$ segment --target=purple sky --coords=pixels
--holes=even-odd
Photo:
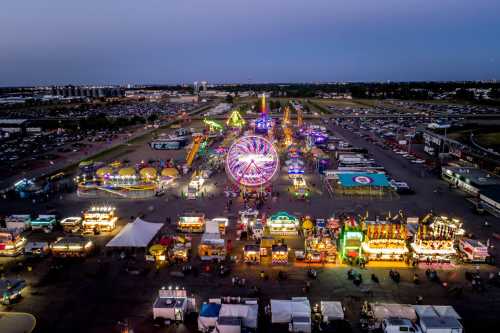
[[[500,79],[500,1],[496,0],[213,0],[87,0],[79,1],[57,0],[17,0],[1,2],[0,11],[0,86],[79,83],[173,83],[206,80],[210,82],[256,82],[453,80]]]

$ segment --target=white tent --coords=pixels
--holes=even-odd
[[[111,241],[106,244],[106,247],[132,247],[143,248],[148,246],[148,245],[154,237],[163,226],[163,223],[152,223],[144,221],[138,217],[133,223],[128,223]]]
[[[234,317],[242,319],[242,323],[244,327],[253,328],[257,328],[258,304],[222,304],[219,315],[219,317]]]
[[[323,316],[323,321],[326,322],[334,320],[343,320],[344,318],[344,313],[342,305],[340,302],[326,301],[322,301],[320,302],[321,312]]]
[[[272,323],[288,323],[291,321],[292,309],[291,301],[289,300],[271,300],[270,303],[271,307],[271,311]]]

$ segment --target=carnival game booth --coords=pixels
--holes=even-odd
[[[158,296],[153,304],[153,319],[157,319],[168,320],[172,322],[183,322],[187,313],[194,312],[196,305],[196,299],[188,297],[187,291],[183,289],[169,287],[168,289],[164,287],[158,291]]]
[[[363,221],[363,228],[365,231],[365,237],[362,245],[363,253],[368,260],[384,260],[403,261],[408,256],[409,252],[406,242],[407,238],[407,229],[406,224],[398,221],[388,220],[382,221]]]
[[[306,238],[305,243],[305,261],[309,263],[335,263],[337,258],[337,247],[334,240],[328,236],[311,236]]]
[[[391,193],[392,189],[386,175],[379,173],[355,172],[337,172],[334,177],[334,181],[330,183],[336,193],[344,195],[378,196],[382,196]]]
[[[69,233],[75,233],[79,231],[81,229],[82,225],[82,218],[80,217],[67,217],[60,221],[60,225],[62,226],[64,232]]]
[[[177,225],[177,229],[179,232],[194,233],[203,233],[205,229],[205,214],[192,212],[188,212],[181,216],[180,215]]]
[[[85,237],[77,235],[72,235],[70,236],[62,237],[58,238],[55,242],[50,245],[50,249],[53,256],[58,257],[64,258],[71,257],[86,257],[91,254],[94,249],[94,245],[92,241]]]
[[[341,252],[341,256],[344,260],[349,258],[353,259],[361,257],[362,253],[362,245],[364,236],[363,232],[361,228],[356,222],[353,218],[351,218],[344,222],[340,235],[339,240]]]
[[[223,237],[226,233],[226,230],[229,224],[229,219],[224,217],[218,217],[210,220],[209,222],[214,223],[217,227],[217,232],[219,232]],[[208,227],[208,223],[207,221],[207,225]]]
[[[300,222],[298,218],[283,211],[281,211],[269,217],[267,224],[269,231],[271,235],[297,235],[298,233]]]
[[[5,225],[7,229],[18,229],[22,231],[23,231],[30,228],[31,226],[31,216],[27,214],[16,214],[8,216],[5,219]]]
[[[84,233],[94,233],[97,231],[109,232],[115,229],[118,218],[116,215],[116,208],[111,206],[93,206],[86,210],[83,215],[82,228]]]
[[[293,178],[292,183],[292,188],[295,198],[300,199],[306,199],[309,197],[310,193],[305,180],[302,176],[298,176]]]
[[[248,244],[244,246],[243,257],[244,262],[250,264],[259,264],[260,262],[260,246],[255,244]]]
[[[0,228],[0,256],[16,256],[22,253],[27,241],[21,234],[22,230],[18,229]]]
[[[451,219],[445,216],[433,216],[431,219],[424,222],[419,223],[411,245],[413,253],[413,259],[419,261],[431,261],[450,262],[456,257],[457,253],[455,247],[455,243],[458,237],[463,235],[462,223],[457,219]]]
[[[42,231],[46,232],[50,232],[55,228],[57,224],[56,215],[46,215],[41,214],[37,218],[32,220],[31,223],[31,227],[33,231],[41,230]]]
[[[275,300],[271,299],[270,303],[271,311],[271,324],[287,324],[290,332],[297,332],[310,333],[312,329],[311,310],[309,300],[305,297],[295,297],[290,300]]]
[[[272,245],[271,254],[271,260],[272,264],[276,264],[281,265],[288,264],[288,246],[285,244],[274,244],[276,245]]]
[[[488,251],[488,246],[477,240],[467,238],[463,238],[459,240],[458,247],[463,261],[467,262],[476,263],[485,263],[490,262],[491,257]]]

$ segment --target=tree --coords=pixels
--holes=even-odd
[[[229,94],[225,97],[225,101],[228,103],[233,104],[234,100],[233,96]]]

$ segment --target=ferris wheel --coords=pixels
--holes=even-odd
[[[259,136],[244,136],[235,141],[229,149],[226,159],[226,171],[228,175],[232,180],[240,185],[251,187],[255,187],[263,185],[271,181],[277,172],[279,167],[279,158],[276,149],[272,143],[263,137]]]

